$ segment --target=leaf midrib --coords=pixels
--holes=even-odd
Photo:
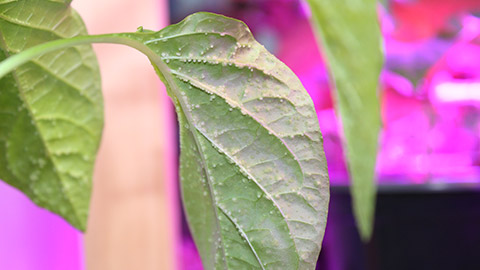
[[[220,205],[218,207],[222,212],[235,227],[240,236],[246,241],[260,266],[262,270],[265,270],[264,265],[257,253],[255,249],[249,239],[247,235],[239,225],[234,220],[228,213],[229,212],[225,211]]]
[[[225,156],[233,161],[238,168],[241,173],[245,175],[249,179],[255,183],[256,185],[265,195],[273,204],[279,212],[284,220],[287,226],[288,230],[290,236],[293,235],[290,227],[287,221],[289,220],[283,212],[281,208],[273,196],[258,182],[254,176],[249,173],[247,169],[246,169],[234,158],[227,153],[222,147],[217,144],[210,138],[205,134],[203,133],[194,125],[197,131],[205,137],[214,147],[218,153]],[[296,255],[297,255],[300,262],[299,251],[294,239],[290,238],[291,239],[296,251]],[[252,252],[256,252],[253,249]]]
[[[217,229],[218,234],[221,240],[221,251],[223,255],[222,260],[224,264],[224,269],[228,270],[228,265],[226,261],[226,255],[223,236],[221,232],[221,227],[219,221],[219,215],[217,209],[217,205],[213,190],[211,178],[207,170],[207,164],[204,152],[200,143],[194,131],[187,129],[187,131],[191,133],[193,137],[201,159],[202,165],[202,169],[207,179],[206,183],[209,189],[210,198],[212,202],[213,208],[212,206],[215,216],[215,222]],[[185,109],[186,107],[183,100],[181,100],[181,97],[176,96],[177,101],[181,104],[181,111],[185,116],[187,121],[192,128],[194,127],[191,114],[185,113],[184,107]],[[176,92],[180,91],[176,87],[176,85],[168,85]],[[171,74],[164,74],[165,78],[166,77]],[[199,131],[196,128],[195,126],[195,131]]]
[[[236,108],[239,108],[245,112],[249,117],[259,124],[264,128],[271,134],[278,138],[282,144],[288,151],[292,155],[302,174],[301,184],[302,186],[305,178],[302,165],[299,161],[299,159],[290,148],[283,138],[285,137],[279,135],[277,132],[272,129],[266,124],[255,116],[252,112],[247,109],[240,103],[224,95],[213,89],[207,85],[200,82],[194,78],[180,72],[172,70],[170,71],[177,76],[185,78],[189,83],[196,88],[201,90],[210,94],[212,93],[224,99],[230,107],[232,103]],[[196,85],[192,83],[194,81]]]

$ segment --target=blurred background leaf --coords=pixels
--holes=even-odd
[[[49,53],[35,59],[20,67],[0,80],[0,175],[1,179],[22,191],[38,205],[58,214],[79,230],[85,230],[89,208],[93,169],[103,125],[103,104],[99,70],[95,55],[90,45],[84,45]],[[0,3],[0,60],[36,45],[53,40],[87,34],[82,20],[68,4],[56,1],[36,0],[34,1],[11,1]]]
[[[377,2],[373,0],[345,0],[333,1],[309,0],[312,16],[312,24],[318,35],[319,44],[326,56],[327,62],[336,90],[336,105],[343,128],[345,151],[348,162],[354,213],[361,237],[366,241],[370,238],[373,228],[373,224],[375,204],[375,167],[378,144],[378,135],[381,123],[380,118],[380,106],[378,94],[378,85],[380,72],[383,64],[382,39],[377,14]]]

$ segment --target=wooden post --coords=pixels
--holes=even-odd
[[[101,67],[105,105],[105,128],[95,171],[93,195],[87,232],[85,236],[86,264],[88,270],[175,269],[175,256],[178,231],[175,225],[177,212],[173,203],[175,195],[173,182],[175,169],[175,158],[172,154],[175,150],[173,118],[171,107],[162,85],[146,57],[132,49],[121,45],[94,45]],[[115,32],[134,32],[138,26],[153,30],[157,30],[167,25],[168,18],[167,0],[144,0],[140,1],[126,0],[107,1],[81,0],[72,3],[84,19],[91,34]]]

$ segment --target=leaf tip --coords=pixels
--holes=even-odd
[[[365,243],[368,243],[371,239],[373,233],[374,225],[375,199],[374,198],[370,200],[366,201],[362,198],[358,198],[361,196],[354,196],[353,201],[353,210],[356,223],[361,240]],[[373,205],[369,205],[370,202]],[[360,201],[362,202],[357,202]]]

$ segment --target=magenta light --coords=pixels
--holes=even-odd
[[[72,227],[58,216],[40,208],[35,205],[25,196],[19,191],[0,181],[0,214],[2,218],[0,225],[0,269],[23,270],[79,270],[84,269],[83,264],[82,234]]]
[[[437,102],[449,103],[450,102],[458,102],[464,104],[473,104],[480,103],[480,82],[478,81],[464,82],[466,81],[455,82],[455,80],[451,80],[453,81],[444,82],[437,85],[435,87],[433,95],[430,98],[435,100]]]

